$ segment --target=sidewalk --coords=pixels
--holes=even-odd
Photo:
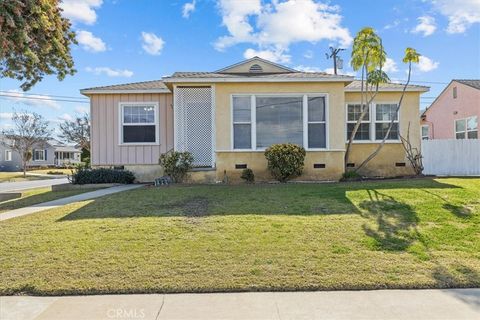
[[[62,297],[36,297],[22,296],[0,297],[0,320],[55,320],[138,319],[147,320],[170,319],[324,319],[409,319],[480,319],[480,289],[450,289],[448,290],[397,290],[306,292],[225,293],[207,294],[165,294],[131,295],[76,296]]]
[[[77,195],[55,200],[34,205],[26,207],[13,210],[0,214],[0,221],[2,221],[26,215],[50,209],[56,208],[75,202],[87,200],[97,198],[102,196],[111,194],[143,187],[143,185],[137,185],[124,185],[112,187],[84,193]]]

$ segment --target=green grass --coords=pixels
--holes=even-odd
[[[21,197],[16,199],[0,202],[0,214],[8,211],[45,202],[67,197],[95,190],[97,189],[80,189],[60,191],[52,191],[52,187],[45,187],[43,188],[39,188],[21,191],[17,191],[21,194]]]
[[[23,177],[23,173],[21,172],[0,172],[0,183],[7,182],[12,182],[25,181],[36,180],[49,179],[49,177],[29,176],[27,173],[27,177]]]
[[[140,189],[70,205],[63,208],[7,221],[0,223],[0,294],[67,294],[234,291],[257,290],[319,290],[344,289],[480,287],[480,179],[457,179],[453,178],[351,183],[217,186],[180,186]]]

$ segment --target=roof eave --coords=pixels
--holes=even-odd
[[[379,91],[382,92],[402,92],[403,90],[403,88],[379,88]],[[407,87],[406,92],[428,92],[429,90],[429,88],[408,88]],[[361,92],[361,90],[360,88],[356,89],[357,88],[353,89],[346,88],[345,91],[346,92]]]
[[[89,95],[96,94],[139,94],[146,93],[144,94],[155,93],[170,93],[171,91],[167,89],[81,89],[80,93],[87,96]]]
[[[262,82],[347,82],[351,82],[355,79],[352,77],[342,77],[320,78],[261,78],[242,77],[230,78],[218,78],[213,77],[209,78],[164,78],[163,81],[165,83],[193,83],[191,82],[200,83],[224,83],[231,82],[229,83],[242,82],[253,82],[257,83]]]

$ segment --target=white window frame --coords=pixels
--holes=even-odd
[[[390,120],[386,121],[376,121],[376,106],[383,104],[396,104],[398,107],[398,101],[378,101],[370,104],[369,109],[370,117],[370,121],[362,121],[362,123],[370,123],[370,140],[353,140],[353,143],[358,144],[364,144],[379,143],[383,140],[376,140],[376,123],[390,123]],[[345,123],[356,123],[356,121],[348,121],[348,105],[361,104],[359,101],[348,101],[345,106]],[[397,120],[393,123],[398,123],[399,136],[400,134],[401,122],[400,110],[398,110],[397,115]],[[389,144],[390,143],[394,144],[401,143],[400,136],[398,139],[392,140],[385,140],[385,143]],[[349,126],[345,125],[345,140],[347,144],[349,139],[348,132],[348,127]]]
[[[140,145],[144,146],[153,145],[160,145],[159,125],[160,121],[159,114],[159,103],[155,101],[149,101],[141,102],[135,101],[137,102],[119,102],[118,106],[119,108],[118,112],[119,116],[119,122],[118,137],[120,146],[129,146]],[[123,137],[123,126],[132,126],[151,125],[155,125],[155,142],[124,142]],[[128,106],[139,106],[154,107],[154,123],[124,123],[124,108]]]
[[[256,133],[256,97],[302,97],[302,110],[303,132],[303,146],[306,151],[326,151],[330,150],[329,145],[329,97],[327,93],[301,93],[234,93],[230,95],[230,113],[231,117],[230,138],[230,151],[238,152],[253,151],[265,151],[267,148],[257,148]],[[234,149],[234,133],[233,110],[233,97],[243,96],[251,96],[251,149]],[[308,148],[308,124],[313,124],[315,123],[325,123],[325,134],[326,144],[325,148]],[[325,121],[308,121],[308,97],[325,97]],[[234,124],[239,124],[239,122]]]
[[[421,125],[421,139],[424,140],[429,140],[430,138],[430,126],[428,125]],[[423,128],[427,128],[427,134],[425,135],[423,135]]]
[[[33,149],[32,156],[32,160],[35,161],[42,162],[46,161],[45,159],[46,154],[46,150],[44,149]],[[42,159],[36,159],[35,154],[37,151],[42,153],[43,155]]]
[[[3,161],[12,161],[12,150],[5,150],[4,158],[5,160]]]
[[[471,116],[469,117],[457,119],[454,120],[454,135],[456,140],[462,140],[466,139],[467,140],[475,140],[472,138],[473,139],[468,138],[468,133],[471,132],[477,132],[477,140],[479,136],[478,133],[479,130],[478,125],[478,117],[476,116]],[[477,118],[477,128],[474,130],[469,130],[468,127],[468,120],[472,118]],[[463,131],[457,131],[456,126],[457,121],[463,121],[465,126],[465,130]],[[457,133],[464,133],[465,137],[464,139],[457,139]]]
[[[347,102],[345,106],[345,133],[346,139],[344,140],[348,143],[350,137],[348,134],[348,124],[355,123],[358,121],[356,120],[348,120],[348,106],[351,105],[361,105],[361,103],[359,102]],[[373,103],[368,106],[369,110],[369,119],[368,121],[362,120],[361,123],[368,123],[369,125],[369,139],[367,140],[353,140],[353,143],[371,143],[372,137],[372,114],[373,106],[372,108]]]

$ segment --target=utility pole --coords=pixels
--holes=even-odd
[[[339,57],[337,56],[339,52],[343,51],[346,49],[338,48],[333,48],[331,45],[330,48],[330,54],[326,53],[326,58],[328,59],[333,58],[334,68],[334,74],[337,75],[337,62],[339,65],[338,69],[342,69],[343,67],[343,60]]]

